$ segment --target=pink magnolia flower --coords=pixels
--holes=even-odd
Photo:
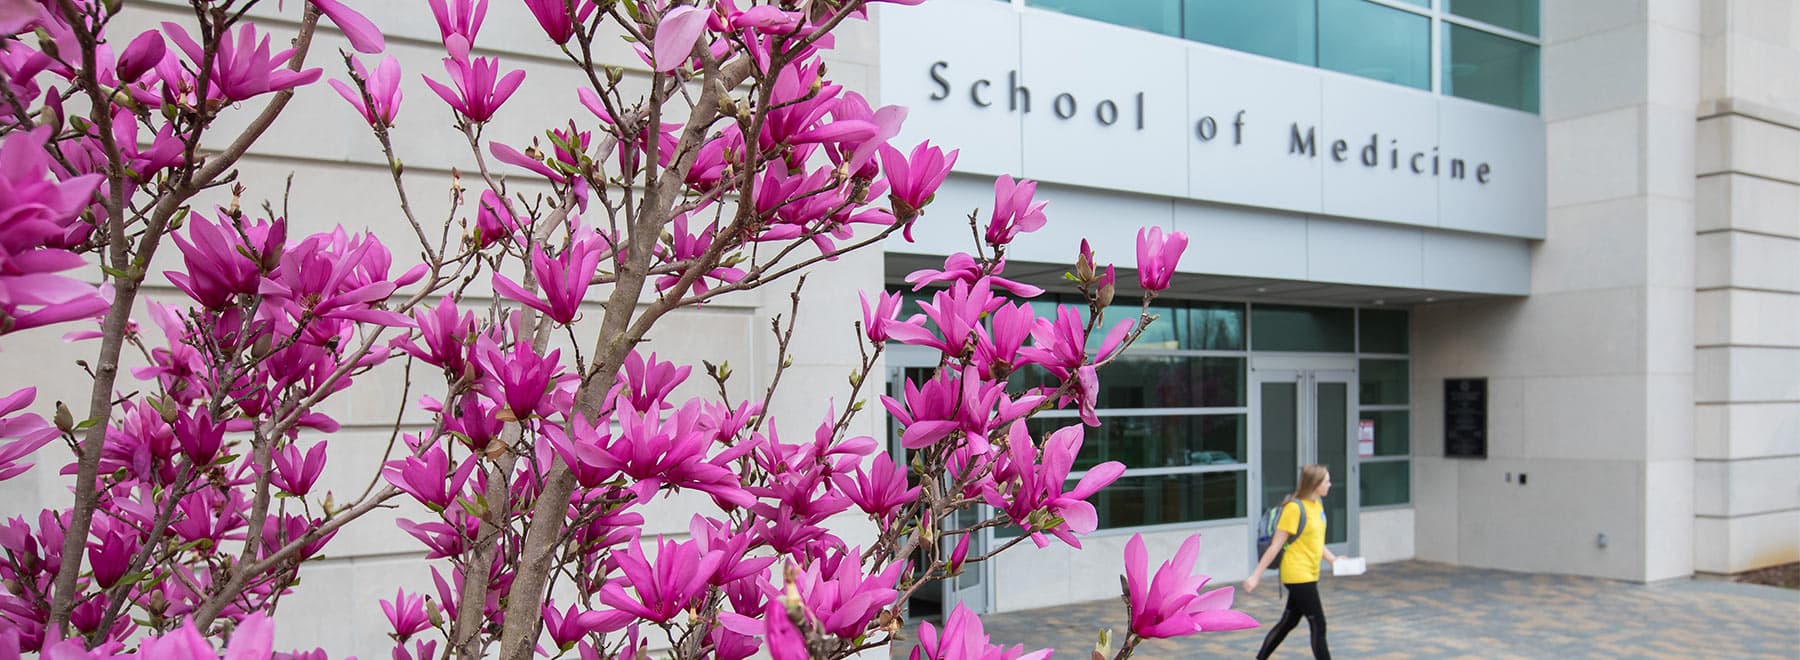
[[[481,26],[488,8],[488,0],[430,0],[430,7],[436,20],[443,41],[449,53],[455,58],[466,58]]]
[[[33,25],[41,22],[45,19],[44,8],[41,3],[35,0],[0,0],[0,36],[8,36],[25,31]]]
[[[923,269],[907,274],[905,281],[914,285],[913,291],[917,291],[933,284],[959,281],[972,283],[984,279],[989,280],[992,287],[1000,289],[1022,298],[1034,298],[1044,293],[1041,288],[1009,280],[998,276],[1004,271],[1004,261],[997,262],[990,272],[973,257],[965,253],[957,253],[945,259],[944,270]]]
[[[929,622],[921,622],[918,636],[919,642],[910,655],[909,660],[1048,660],[1054,650],[1046,649],[1027,653],[1023,653],[1023,645],[1016,645],[1010,648],[990,644],[980,619],[959,602],[947,618],[941,632]]]
[[[210,414],[203,409],[190,413],[183,410],[174,426],[174,434],[183,454],[197,466],[209,465],[217,456],[219,450],[223,444],[223,436],[226,429],[224,424],[215,424]]]
[[[890,189],[890,200],[895,203],[897,215],[908,223],[902,236],[910,243],[913,239],[911,233],[913,221],[918,211],[930,203],[944,180],[952,169],[959,154],[959,149],[947,153],[925,141],[914,147],[909,156],[905,156],[896,148],[884,144],[880,149],[880,156]]]
[[[126,83],[136,81],[163,59],[167,51],[165,42],[161,34],[154,30],[148,30],[133,39],[117,60],[115,69],[120,81]]]
[[[867,123],[874,128],[873,133],[862,139],[846,139],[838,142],[835,147],[828,150],[834,161],[844,165],[850,174],[873,179],[875,171],[873,160],[881,148],[888,147],[887,142],[897,135],[907,114],[906,107],[892,105],[873,109],[861,94],[854,92],[846,92],[831,113],[836,123],[855,121]]]
[[[447,507],[458,497],[477,463],[472,456],[464,461],[453,473],[450,467],[450,459],[441,447],[433,447],[422,455],[388,462],[384,465],[383,476],[385,480],[435,511],[441,511]]]
[[[565,650],[573,647],[576,642],[593,633],[608,633],[623,629],[636,618],[631,614],[615,610],[596,610],[578,611],[578,604],[572,604],[564,610],[557,610],[552,602],[547,601],[542,609],[545,630],[560,649]]]
[[[87,265],[78,254],[61,249],[62,237],[81,221],[77,216],[89,205],[100,179],[99,175],[80,175],[59,183],[48,178],[52,162],[45,148],[51,135],[49,126],[10,134],[0,146],[0,334],[70,320],[97,316],[109,306],[92,285],[56,273]]]
[[[1051,433],[1044,443],[1041,464],[1036,461],[1037,453],[1023,420],[1018,420],[1009,429],[1009,446],[1003,461],[995,472],[995,485],[987,486],[983,494],[989,504],[1006,512],[1014,522],[1027,530],[1038,548],[1049,545],[1042,533],[1049,532],[1074,548],[1082,547],[1077,536],[1094,531],[1098,523],[1096,510],[1085,499],[1116,480],[1126,467],[1120,462],[1110,461],[1091,467],[1072,490],[1064,491],[1072,467],[1083,441],[1083,427],[1079,425],[1068,426]],[[1048,523],[1032,514],[1050,516]]]
[[[431,626],[424,608],[424,594],[418,594],[409,597],[403,590],[397,589],[393,600],[380,600],[380,606],[392,626],[392,635],[395,640],[403,643],[413,635]]]
[[[692,369],[691,365],[678,367],[671,362],[657,360],[656,353],[652,352],[647,359],[635,350],[628,353],[618,375],[612,396],[621,396],[637,411],[667,410],[674,406],[666,400],[670,393],[686,380]]]
[[[682,5],[671,9],[663,15],[655,31],[654,39],[653,62],[655,70],[662,73],[671,72],[686,62],[707,26],[708,11],[691,5]]]
[[[270,475],[270,482],[289,494],[297,496],[305,496],[322,473],[326,457],[326,441],[320,441],[304,454],[303,458],[298,448],[292,444],[285,446],[273,456],[275,472]]]
[[[894,588],[907,564],[903,562],[892,563],[880,573],[864,576],[859,562],[860,548],[845,555],[837,555],[835,564],[823,558],[814,561],[801,571],[789,570],[790,587],[798,592],[803,606],[811,618],[815,618],[825,632],[847,639],[853,639],[864,633],[869,622],[884,607],[894,602],[900,592]]]
[[[322,70],[317,68],[291,72],[285,65],[294,53],[292,49],[270,54],[270,36],[260,35],[253,24],[247,21],[242,23],[234,40],[228,35],[222,36],[213,55],[208,100],[219,98],[231,101],[241,101],[266,93],[280,91],[312,83],[320,77]],[[164,31],[188,59],[190,66],[197,68],[208,61],[206,50],[177,23],[163,22]]]
[[[542,298],[530,292],[507,277],[498,273],[493,275],[492,282],[497,293],[544,313],[561,324],[567,325],[572,322],[593,279],[599,263],[608,248],[606,243],[594,230],[584,228],[577,231],[580,235],[565,251],[553,257],[546,254],[540,244],[532,246],[532,270],[543,293]]]
[[[708,577],[709,583],[721,587],[749,577],[765,575],[769,566],[775,562],[775,557],[752,557],[747,554],[755,540],[752,535],[741,530],[734,530],[730,522],[714,520],[697,514],[690,519],[689,532],[703,554],[716,551],[721,554],[722,560],[713,574]]]
[[[600,589],[599,598],[602,603],[635,616],[659,623],[668,622],[682,612],[693,600],[707,592],[709,578],[724,559],[720,551],[702,552],[695,542],[678,543],[658,537],[654,565],[647,558],[640,544],[631,544],[613,553],[613,558],[625,575],[623,580],[610,580]],[[627,584],[636,591],[635,598],[624,591]]]
[[[589,0],[574,0],[573,4],[576,15],[572,17],[564,0],[523,0],[525,4],[546,34],[555,44],[565,44],[573,37],[577,21],[585,23],[599,5]]]
[[[463,374],[469,350],[468,346],[475,331],[476,322],[474,312],[462,312],[450,294],[446,294],[435,306],[419,306],[413,310],[413,323],[419,330],[419,339],[424,341],[426,347],[420,348],[409,335],[397,338],[393,345],[424,362],[438,367],[449,373],[459,376]]]
[[[903,296],[898,293],[883,292],[878,294],[876,305],[872,308],[866,294],[859,292],[862,307],[864,331],[865,335],[871,342],[880,343],[889,340],[890,336],[888,331],[890,324],[922,325],[924,317],[920,315],[915,315],[904,321],[897,320],[898,312],[904,302]]]
[[[453,57],[444,59],[444,65],[454,89],[429,77],[423,77],[428,86],[441,98],[467,120],[478,123],[488,121],[521,85],[527,73],[523,69],[511,71],[502,76],[499,71],[498,58],[475,58],[471,60]]]
[[[1147,290],[1158,291],[1167,289],[1174,274],[1180,258],[1188,243],[1188,236],[1181,231],[1172,232],[1165,237],[1161,227],[1140,228],[1137,237],[1137,261],[1140,286]]]
[[[612,440],[610,429],[610,417],[603,414],[598,422],[589,422],[586,416],[574,413],[566,425],[547,424],[543,429],[542,437],[563,462],[570,467],[578,483],[584,488],[597,488],[618,474],[619,470],[613,457],[606,451]]]
[[[14,439],[11,443],[0,444],[0,481],[7,480],[28,470],[34,463],[20,461],[57,437],[58,431],[38,415],[30,413],[14,414],[28,406],[34,401],[36,388],[26,388],[0,398],[0,439]]]
[[[1023,180],[1016,182],[1010,175],[1001,175],[995,181],[995,201],[985,235],[987,242],[996,246],[1009,244],[1018,234],[1036,231],[1044,226],[1047,220],[1043,211],[1048,202],[1034,202],[1033,198],[1037,185],[1035,181]]]
[[[735,472],[729,467],[731,462],[753,449],[747,443],[707,456],[714,436],[712,426],[717,422],[705,413],[705,407],[695,398],[664,420],[658,411],[639,412],[622,405],[617,412],[621,436],[603,451],[611,458],[611,466],[639,481],[635,489],[641,494],[651,493],[664,486],[695,489],[710,494],[720,506],[748,507],[756,501],[742,487]]]
[[[1136,534],[1127,544],[1125,554],[1127,590],[1129,594],[1130,624],[1135,633],[1146,638],[1170,638],[1205,632],[1215,632],[1254,628],[1259,624],[1248,615],[1231,609],[1234,589],[1227,587],[1204,593],[1199,592],[1211,578],[1192,573],[1200,548],[1201,537],[1197,534],[1185,540],[1173,558],[1159,567],[1153,579],[1146,584],[1147,554],[1141,534]]]
[[[364,102],[362,92],[352,85],[338,80],[331,80],[327,83],[356,109],[371,126],[392,126],[404,94],[399,87],[402,74],[398,60],[392,56],[386,56],[372,73],[357,59],[351,59],[356,76],[365,82],[372,105]]]
[[[484,396],[503,405],[513,418],[521,420],[554,413],[553,385],[560,381],[563,370],[560,360],[560,349],[551,350],[548,355],[538,355],[528,341],[516,341],[510,353],[503,353],[500,348],[484,338],[479,340],[483,377],[478,386]]]
[[[859,466],[852,475],[834,475],[833,481],[846,496],[862,510],[886,523],[902,507],[916,500],[920,494],[922,486],[907,487],[906,471],[896,464],[888,454],[880,453],[875,456],[872,469],[866,472]]]
[[[368,19],[363,15],[335,0],[310,0],[321,12],[327,18],[343,32],[355,50],[369,54],[376,54],[385,50],[385,41],[380,30]]]
[[[219,310],[230,306],[238,295],[256,293],[263,273],[262,264],[273,263],[285,243],[286,222],[279,218],[272,221],[231,219],[221,213],[219,223],[210,222],[197,212],[189,216],[187,239],[176,233],[173,238],[183,256],[185,271],[164,271],[166,275],[176,287],[208,309]]]
[[[478,248],[484,248],[498,240],[511,238],[517,236],[521,229],[520,219],[516,218],[496,193],[489,189],[483,191],[478,202],[475,243]]]

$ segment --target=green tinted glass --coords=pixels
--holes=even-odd
[[[1186,0],[1184,21],[1186,38],[1227,48],[1307,65],[1317,65],[1316,13],[1315,0]],[[1111,1],[1124,6],[1137,3]]]
[[[1383,310],[1365,309],[1359,311],[1361,353],[1376,353],[1405,354],[1409,349],[1408,331],[1408,312],[1400,310]]]
[[[1540,4],[1538,0],[1444,0],[1445,11],[1453,14],[1533,36],[1539,36],[1539,16]]]
[[[1088,499],[1097,509],[1100,529],[1119,528],[1212,520],[1245,518],[1247,477],[1244,472],[1229,472],[1131,477],[1122,477]],[[1071,480],[1065,488],[1073,488],[1077,481]]]
[[[1446,23],[1444,35],[1445,63],[1443,70],[1442,92],[1458,97],[1535,113],[1539,110],[1539,47],[1503,37]]]
[[[1244,358],[1208,357],[1141,356],[1127,354],[1100,370],[1100,389],[1097,404],[1100,408],[1154,408],[1239,407],[1245,405],[1244,382]]]
[[[1383,462],[1366,462],[1361,465],[1359,486],[1361,505],[1365,507],[1406,504],[1410,502],[1410,461],[1385,461]]]
[[[1251,310],[1253,347],[1255,351],[1352,352],[1354,343],[1354,310],[1347,308],[1329,308],[1274,305],[1254,305]]]
[[[1075,460],[1074,469],[1084,470],[1107,461],[1119,461],[1132,468],[1183,467],[1242,463],[1245,459],[1247,426],[1244,415],[1224,414],[1200,416],[1104,416],[1098,428],[1086,428],[1082,447]],[[1076,418],[1034,418],[1026,424],[1032,436],[1040,441],[1053,431],[1082,423]]]
[[[1430,19],[1413,13],[1360,0],[1319,0],[1318,67],[1372,79],[1427,90],[1431,87]]]
[[[1177,0],[1137,0],[1126,2],[1114,0],[1027,0],[1027,5],[1114,24],[1179,37],[1181,28],[1181,3]]]
[[[1373,422],[1375,439],[1374,448],[1374,456],[1403,456],[1409,454],[1410,436],[1410,413],[1406,411],[1363,411],[1360,416],[1361,421]]]
[[[1245,305],[1237,303],[1196,303],[1188,306],[1185,318],[1187,331],[1183,348],[1195,350],[1244,350],[1244,335]]]
[[[1360,360],[1360,405],[1404,405],[1408,403],[1410,385],[1409,360]]]

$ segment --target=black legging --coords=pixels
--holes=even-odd
[[[1289,590],[1289,596],[1281,618],[1268,633],[1256,657],[1261,660],[1269,657],[1303,616],[1307,619],[1311,632],[1311,643],[1314,657],[1320,660],[1329,660],[1330,656],[1326,639],[1326,620],[1318,592],[1318,582],[1283,585]]]

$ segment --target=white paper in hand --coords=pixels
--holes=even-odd
[[[1336,576],[1349,576],[1360,575],[1366,572],[1366,562],[1365,558],[1359,557],[1348,558],[1344,557],[1339,557],[1332,565],[1332,573]]]

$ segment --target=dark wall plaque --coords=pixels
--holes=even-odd
[[[1445,436],[1444,453],[1446,457],[1486,458],[1487,454],[1487,378],[1466,378],[1462,379],[1445,379]]]

